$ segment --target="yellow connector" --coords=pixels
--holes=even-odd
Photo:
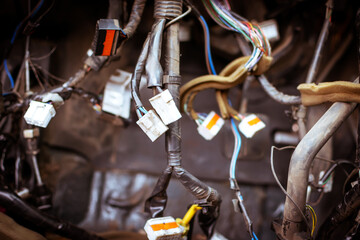
[[[183,219],[177,218],[176,220],[177,224],[178,224],[184,228],[183,236],[184,235],[186,235],[189,230],[189,224],[192,218],[193,218],[197,211],[202,209],[203,208],[197,205],[198,204],[193,204],[186,213]]]

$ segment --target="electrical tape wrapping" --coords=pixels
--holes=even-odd
[[[155,3],[154,17],[156,18],[160,18],[173,19],[182,14],[182,0],[156,0]]]

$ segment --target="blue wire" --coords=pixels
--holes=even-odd
[[[206,32],[206,37],[207,41],[206,43],[208,52],[208,56],[206,57],[208,57],[211,70],[211,71],[213,75],[217,75],[213,62],[211,53],[210,42],[210,38],[209,29],[207,23],[203,17],[204,16],[200,15],[200,19],[201,19],[205,26]]]
[[[7,61],[7,59],[4,60],[4,65],[6,73],[10,81],[11,87],[12,88],[14,88],[14,81],[12,76],[8,68]]]
[[[37,9],[36,8],[31,16],[32,17],[39,11],[42,6],[44,2],[44,0],[42,0],[40,4]]]
[[[253,240],[258,240],[258,238],[254,232],[252,233],[254,237],[254,238],[251,239]]]
[[[11,46],[14,43],[17,33],[22,23],[21,21],[16,27],[11,39],[10,44],[11,42]],[[39,3],[41,4],[35,9],[33,13],[30,17],[32,17],[39,11],[42,6],[44,2],[44,0],[43,0]]]
[[[145,114],[148,112],[142,107],[140,107],[139,110]]]
[[[8,68],[7,63],[7,59],[4,60],[4,65],[6,73],[10,81],[11,87],[12,88],[14,88],[14,80]],[[10,39],[10,44],[13,45],[15,41],[17,33],[19,29],[22,24],[22,22],[20,22],[16,27],[12,36],[11,41]],[[40,4],[39,5],[34,11],[30,17],[33,17],[39,11],[42,6],[44,2],[44,0],[41,0]]]
[[[233,118],[231,118],[231,123],[234,130],[237,138],[238,140],[237,150],[235,154],[235,162],[234,166],[237,166],[236,165],[236,164],[241,148],[242,141],[241,143],[241,137],[236,125]],[[235,179],[235,170],[236,168],[234,167],[232,170],[232,175]]]
[[[12,36],[11,41],[10,40],[11,46],[14,42],[16,37],[17,32],[19,29],[21,25],[21,23],[19,23],[15,29],[15,30]]]

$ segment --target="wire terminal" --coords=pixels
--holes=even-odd
[[[166,217],[156,218],[149,219],[146,223],[144,229],[147,234],[148,239],[151,240],[178,240],[182,239],[183,229],[175,220],[173,217],[169,216]]]
[[[144,115],[136,122],[139,126],[147,135],[150,139],[153,142],[169,129],[168,128],[161,120],[153,110],[150,110]]]
[[[155,110],[159,115],[165,125],[167,125],[180,119],[181,118],[181,114],[176,106],[172,96],[168,89],[158,94],[150,99],[149,100],[151,104]]]
[[[44,103],[32,100],[31,102],[30,100],[30,105],[24,116],[24,118],[27,124],[34,125],[39,127],[46,128],[51,119],[51,118],[55,116],[56,112],[52,104]]]
[[[266,126],[264,122],[254,114],[251,114],[247,116],[240,122],[239,127],[239,129],[243,135],[247,138],[252,138],[256,132],[260,131],[262,129]]]
[[[199,133],[204,139],[208,140],[212,140],[218,133],[223,126],[224,124],[224,120],[217,114],[213,111],[211,111],[202,123],[203,124],[199,125],[197,129]]]

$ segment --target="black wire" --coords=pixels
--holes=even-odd
[[[359,167],[353,162],[346,160],[339,160],[331,166],[329,168],[325,173],[320,180],[322,182],[326,181],[331,174],[333,173],[337,166],[339,166],[345,164],[351,165],[355,168]]]

